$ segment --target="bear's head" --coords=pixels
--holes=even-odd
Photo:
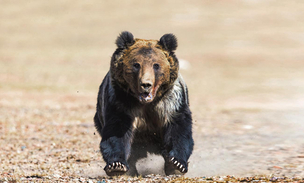
[[[116,41],[117,48],[112,57],[111,64],[111,76],[113,85],[117,85],[127,92],[131,94],[142,103],[149,103],[155,100],[155,98],[160,98],[166,91],[172,87],[175,80],[177,79],[179,66],[178,61],[174,53],[177,47],[177,38],[172,34],[166,34],[161,37],[160,40],[154,40],[134,39],[133,35],[129,32],[125,31],[119,35]]]

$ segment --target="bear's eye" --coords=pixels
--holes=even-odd
[[[156,71],[157,70],[160,68],[160,65],[158,64],[154,64],[153,67]]]
[[[135,69],[139,69],[140,68],[140,64],[138,63],[134,63],[133,66]]]

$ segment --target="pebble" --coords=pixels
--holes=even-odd
[[[53,177],[56,178],[60,178],[61,176],[57,174],[54,174]]]
[[[280,169],[284,169],[281,167],[277,166],[273,166],[273,168]]]
[[[217,180],[220,182],[224,182],[225,181],[224,178],[221,177]]]

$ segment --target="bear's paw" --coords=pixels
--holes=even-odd
[[[128,166],[118,161],[115,162],[111,163],[109,163],[107,164],[104,169],[105,170],[107,175],[112,176],[116,176],[125,174],[128,170],[129,169]]]

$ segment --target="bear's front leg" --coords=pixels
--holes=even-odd
[[[102,131],[102,139],[100,145],[100,149],[104,159],[107,163],[104,169],[107,175],[111,176],[124,174],[129,170],[129,166],[127,160],[130,154],[131,148],[132,126],[132,120],[127,114],[121,113],[120,114],[116,111],[114,115],[112,110],[112,115],[107,115],[105,125]]]
[[[165,128],[164,133],[164,141],[165,155],[164,153],[165,161],[165,172],[167,175],[176,174],[185,174],[188,170],[188,160],[193,150],[194,142],[192,136],[192,122],[191,113],[188,107],[183,112],[178,115],[174,117],[173,121],[168,124]]]

